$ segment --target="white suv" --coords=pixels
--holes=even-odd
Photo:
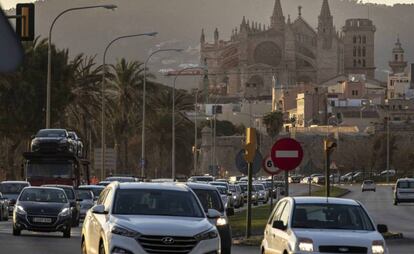
[[[410,202],[414,202],[414,179],[412,178],[400,178],[402,179],[398,179],[395,185],[394,190],[394,205],[398,205],[399,203]]]
[[[279,201],[272,213],[266,226],[264,234],[264,239],[261,246],[262,254],[277,253],[289,254],[344,253],[389,254],[384,239],[381,234],[387,231],[387,226],[383,225],[378,225],[376,229],[372,220],[369,216],[364,207],[358,202],[353,200],[332,198],[300,197],[293,198],[289,197]]]
[[[96,205],[88,211],[82,228],[82,254],[114,254],[118,253],[129,254],[144,254],[155,253],[220,254],[220,239],[217,229],[209,221],[199,201],[193,191],[185,185],[175,184],[141,183],[122,183],[114,182],[106,187],[101,194]],[[215,210],[208,210],[208,218],[218,218],[222,215]]]

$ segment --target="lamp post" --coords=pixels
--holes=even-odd
[[[146,136],[145,138],[146,112],[146,79],[147,65],[152,56],[158,53],[163,52],[167,52],[171,51],[180,52],[184,50],[180,49],[177,49],[171,48],[173,49],[160,49],[153,52],[148,56],[144,64],[144,72],[143,93],[143,102],[142,109],[143,107],[142,116],[142,134],[141,159],[141,177],[144,178],[146,164],[145,151],[145,144]]]
[[[106,56],[109,49],[114,43],[122,39],[138,37],[143,36],[153,36],[157,35],[157,32],[152,32],[150,33],[132,34],[130,35],[120,36],[112,40],[106,47],[104,51],[103,60],[102,80],[101,93],[101,143],[102,149],[101,164],[102,162],[101,171],[101,178],[102,180],[105,176],[105,152],[106,148],[105,135],[105,86],[106,64]]]
[[[52,52],[51,48],[52,42],[52,31],[57,20],[63,15],[69,12],[88,9],[103,8],[113,10],[117,8],[117,6],[115,5],[95,5],[93,6],[88,6],[72,8],[67,9],[62,12],[58,15],[56,17],[53,21],[51,25],[49,30],[48,45],[48,59],[47,80],[47,84],[46,113],[46,128],[50,128],[51,124],[51,86],[52,56]]]

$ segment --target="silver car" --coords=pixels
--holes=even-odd
[[[81,219],[85,218],[87,211],[95,205],[95,201],[93,192],[89,190],[78,189],[76,190],[77,194],[77,201],[79,202],[80,208],[80,219]]]
[[[230,192],[232,193],[232,197],[234,205],[235,208],[239,208],[243,206],[244,204],[244,199],[242,193],[242,191],[240,185],[236,184],[230,184],[229,187]]]
[[[264,204],[268,202],[269,200],[269,193],[266,189],[263,184],[259,183],[254,183],[253,185],[253,189],[255,190],[257,194],[257,198],[258,202],[262,202]]]

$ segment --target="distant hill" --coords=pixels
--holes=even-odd
[[[66,15],[59,20],[53,32],[53,40],[60,48],[69,48],[72,54],[77,54],[83,52],[89,55],[98,55],[97,59],[101,61],[103,49],[112,38],[121,35],[151,31],[158,31],[160,35],[153,39],[149,38],[132,39],[121,42],[112,48],[108,57],[112,61],[116,58],[125,57],[129,59],[145,59],[149,51],[155,49],[155,45],[165,47],[178,47],[187,49],[184,55],[166,54],[153,58],[150,67],[152,71],[162,69],[175,68],[180,64],[198,63],[198,50],[201,28],[205,28],[208,41],[212,39],[214,29],[218,26],[221,39],[228,39],[233,28],[239,25],[243,16],[251,20],[268,24],[271,16],[274,0],[115,0],[111,1],[89,0],[45,0],[36,2],[36,32],[44,38],[47,34],[51,20],[61,11],[69,7],[109,3],[115,3],[120,7],[114,12],[102,9],[75,12]],[[409,61],[414,62],[414,31],[412,27],[414,23],[414,5],[397,5],[393,7],[373,4],[359,4],[357,0],[330,0],[331,9],[337,28],[341,28],[347,18],[371,18],[377,27],[376,42],[376,60],[378,69],[377,78],[385,79],[392,48],[397,35],[399,33]],[[323,0],[281,0],[286,18],[290,13],[292,20],[297,17],[297,7],[301,4],[304,18],[315,28]],[[195,87],[197,78],[186,78],[186,83],[181,83],[183,88]],[[167,79],[160,78],[160,81],[165,81],[169,84]]]

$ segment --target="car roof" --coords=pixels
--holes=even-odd
[[[188,185],[191,189],[208,190],[217,190],[217,187],[216,186],[205,183],[206,184],[202,183],[195,183],[189,182],[185,184],[187,184],[187,187]]]
[[[350,199],[335,198],[317,197],[293,197],[291,198],[295,203],[296,204],[333,204],[352,205],[359,206],[359,204],[357,201]]]
[[[3,183],[9,183],[24,184],[29,184],[30,186],[30,183],[25,181],[2,181],[1,183],[0,181],[1,185]]]
[[[137,182],[123,183],[115,182],[110,185],[110,186],[115,185],[120,189],[141,189],[156,190],[160,190],[179,191],[187,192],[189,191],[189,187],[182,183],[151,183]]]
[[[414,181],[414,178],[401,178],[397,180],[397,182],[404,181]]]
[[[72,186],[66,185],[50,184],[44,184],[46,185],[42,185],[42,187],[50,187],[63,188],[67,188],[74,189],[74,187]]]
[[[100,189],[104,189],[105,187],[106,186],[98,185],[81,185],[77,188],[79,189],[84,188],[91,188]]]
[[[63,191],[62,188],[49,186],[29,186],[25,188],[24,189],[24,190],[29,189],[43,189],[58,190]]]

